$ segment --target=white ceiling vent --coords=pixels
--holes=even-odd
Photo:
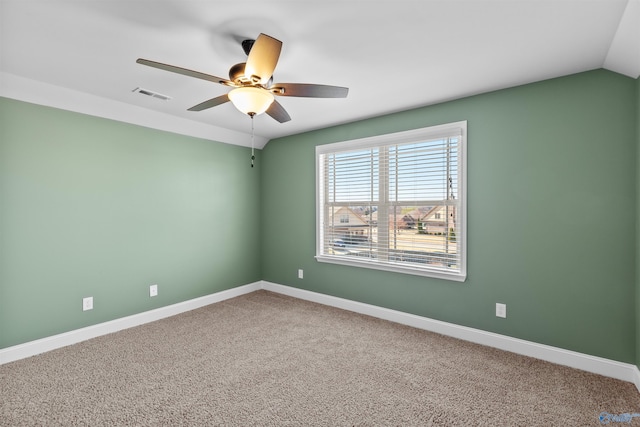
[[[132,92],[140,93],[141,94],[155,98],[165,101],[173,99],[169,96],[165,95],[152,91],[140,87],[136,87]]]

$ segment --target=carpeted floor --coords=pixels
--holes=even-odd
[[[579,426],[600,425],[598,415],[604,411],[613,414],[640,412],[640,394],[632,384],[469,343],[393,323],[264,291],[259,291],[173,317],[0,366],[0,426],[45,425],[167,425],[286,426],[290,425],[359,426],[432,426]],[[640,425],[640,418],[634,418],[629,425]]]

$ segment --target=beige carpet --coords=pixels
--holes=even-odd
[[[0,426],[43,425],[167,425],[287,426],[291,425],[358,426],[405,425],[500,426],[579,426],[600,425],[598,415],[604,411],[614,414],[640,412],[640,395],[632,384],[485,347],[369,317],[263,291],[259,291],[187,313],[0,366]],[[634,418],[631,423],[610,425],[640,425],[640,418]]]

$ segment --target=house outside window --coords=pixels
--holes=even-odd
[[[319,261],[462,281],[466,279],[466,121],[402,132],[318,146],[316,147],[317,197],[317,240],[316,259]]]

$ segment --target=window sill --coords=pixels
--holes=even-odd
[[[356,267],[380,270],[398,273],[415,275],[435,278],[453,281],[462,282],[466,281],[466,274],[449,272],[444,270],[440,271],[435,269],[427,270],[420,268],[414,268],[410,266],[390,263],[385,264],[363,260],[354,259],[350,257],[331,256],[323,255],[316,255],[315,257],[318,262],[337,264]]]

